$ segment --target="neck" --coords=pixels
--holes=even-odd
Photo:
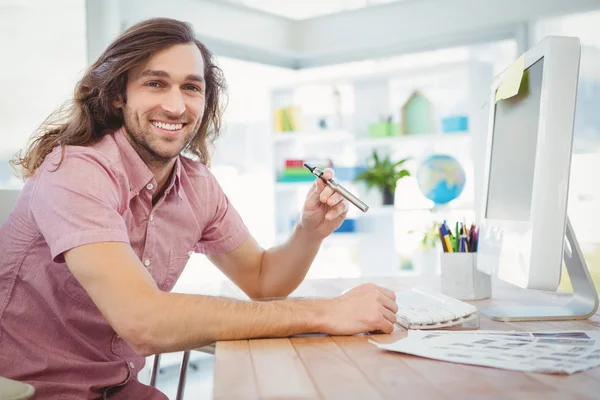
[[[161,196],[165,189],[173,172],[177,157],[169,158],[165,158],[159,157],[150,151],[131,137],[125,128],[123,128],[125,136],[135,150],[153,174],[156,182],[157,182],[157,189],[154,193],[153,198],[153,203]]]
[[[165,164],[155,165],[147,164],[149,168],[152,172],[154,176],[157,183],[157,189],[154,193],[153,200],[155,200],[160,197],[166,188],[170,180],[170,178],[174,172],[174,168],[176,160],[176,158]]]

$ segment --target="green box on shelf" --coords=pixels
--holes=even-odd
[[[391,127],[391,136],[397,137],[402,135],[402,126],[399,124],[392,124]]]
[[[390,132],[390,124],[386,122],[382,122],[380,123],[373,123],[369,125],[369,136],[372,138],[388,137]]]
[[[293,177],[301,176],[304,177],[313,177],[312,173],[307,168],[303,167],[299,167],[297,168],[285,168],[283,171],[282,176]]]
[[[378,123],[373,123],[369,125],[369,136],[372,138],[378,138],[394,136],[399,136],[402,134],[401,125],[399,124],[394,124],[387,122],[380,122]]]

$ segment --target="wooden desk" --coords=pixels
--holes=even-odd
[[[471,399],[596,399],[600,398],[600,367],[568,376],[526,373],[476,366],[462,365],[384,351],[369,343],[368,338],[384,341],[396,340],[405,335],[405,331],[401,328],[389,335],[336,337],[320,336],[218,342],[216,348],[214,399]],[[439,287],[438,279],[408,277],[341,280],[307,280],[291,296],[307,296],[332,297],[349,288],[364,282],[373,282],[396,291],[414,286]],[[507,323],[492,321],[482,316],[479,329],[510,330],[600,330],[600,315],[588,320],[568,322],[531,322]],[[560,301],[560,295],[526,291],[493,281],[493,299],[471,302],[476,305],[501,304],[547,304]],[[228,283],[213,288],[208,293],[238,298],[241,292],[233,284]]]

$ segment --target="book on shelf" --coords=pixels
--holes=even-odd
[[[291,107],[280,108],[276,109],[274,117],[275,131],[278,132],[292,132],[297,131],[301,129],[301,118],[300,111],[299,107],[295,106],[289,106]]]
[[[304,165],[305,162],[318,167],[318,168],[322,169],[333,166],[332,160],[328,159],[312,159],[309,158],[305,159],[286,159],[283,170],[281,172],[278,179],[279,182],[304,182],[313,181],[315,177]]]

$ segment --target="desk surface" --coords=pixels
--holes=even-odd
[[[391,334],[382,335],[338,337],[320,336],[219,342],[216,346],[214,399],[399,399],[458,399],[473,398],[498,399],[597,399],[600,392],[600,367],[568,376],[526,373],[491,368],[450,363],[381,350],[369,343],[368,339],[387,341],[397,340],[406,334],[402,328]],[[306,280],[291,296],[307,296],[334,297],[346,289],[367,281],[382,285],[396,291],[416,286],[428,286],[435,289],[440,285],[435,278],[387,278],[324,280]],[[481,316],[480,329],[509,330],[600,330],[600,313],[588,320],[577,321],[520,322],[508,323],[493,321]],[[471,302],[476,305],[502,304],[513,305],[518,304],[539,305],[563,302],[560,295],[526,291],[493,281],[493,299]],[[232,283],[224,283],[219,286],[206,287],[205,294],[239,297],[241,292]]]

